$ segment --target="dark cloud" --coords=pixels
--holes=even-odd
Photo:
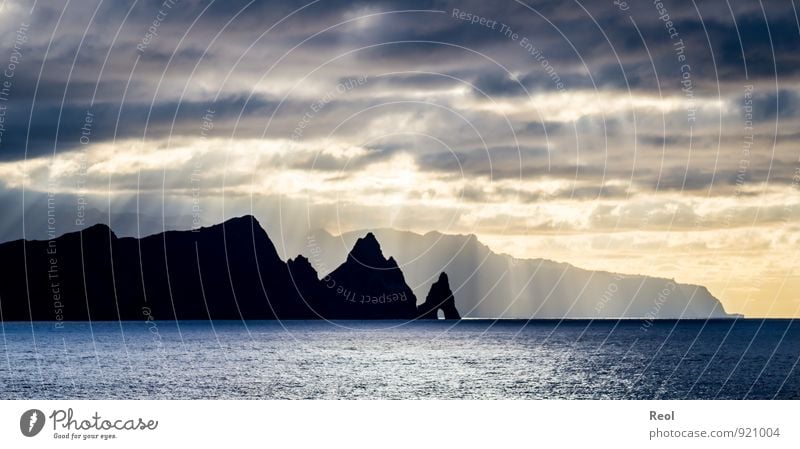
[[[626,172],[607,169],[602,166],[565,164],[561,162],[549,162],[547,149],[542,147],[494,147],[487,150],[477,149],[461,152],[443,152],[423,154],[417,157],[417,162],[423,169],[447,173],[459,177],[463,175],[468,178],[474,176],[487,176],[494,180],[509,179],[522,179],[527,180],[545,177],[599,181],[613,172],[615,178],[622,178]]]
[[[369,87],[375,89],[386,89],[390,88],[395,89],[409,88],[414,89],[425,89],[446,88],[456,86],[457,82],[452,78],[439,74],[417,73],[401,73],[397,74],[393,74],[377,77],[370,81]]]
[[[297,156],[290,156],[287,164],[287,168],[309,170],[316,170],[324,172],[340,172],[339,175],[343,177],[348,177],[352,173],[365,167],[371,164],[385,161],[397,154],[403,152],[403,147],[391,145],[369,145],[364,148],[367,150],[366,154],[350,157],[335,157],[327,153],[322,149],[312,154],[304,154]]]
[[[495,72],[480,73],[471,83],[479,90],[475,95],[504,96],[508,95],[515,96],[522,96],[526,95],[525,84],[513,79],[507,74],[495,71]]]
[[[715,27],[715,36],[719,42],[717,52],[717,63],[721,78],[742,80],[746,76],[750,79],[766,78],[773,79],[777,76],[784,79],[793,78],[800,74],[800,57],[795,50],[800,46],[800,33],[793,14],[778,14],[770,3],[766,9],[772,13],[768,23],[762,14],[754,14],[737,17],[736,25],[730,24],[725,27]]]
[[[665,134],[659,135],[640,134],[636,136],[639,143],[649,146],[656,147],[661,147],[684,146],[688,147],[690,140],[688,136],[675,135]],[[696,140],[693,141],[696,145]]]
[[[135,102],[115,103],[97,103],[93,106],[81,102],[66,103],[63,108],[58,104],[45,101],[35,104],[31,114],[31,105],[13,103],[9,105],[9,114],[5,123],[6,131],[0,149],[0,160],[15,160],[27,155],[27,158],[73,150],[80,145],[82,137],[84,143],[97,143],[116,139],[139,138],[147,137],[153,139],[167,137],[200,136],[203,117],[209,109],[214,111],[214,136],[225,136],[233,131],[236,118],[242,110],[245,117],[268,117],[278,104],[258,97],[248,99],[238,96],[221,98],[214,102],[198,102],[194,101],[141,103]],[[245,137],[257,137],[266,122],[262,119],[252,128],[245,127],[237,135]],[[297,112],[297,105],[289,103],[283,105],[284,110]],[[29,113],[32,119],[28,120]]]
[[[260,137],[271,119],[268,137],[288,138],[319,90],[348,78],[370,75],[365,87],[335,98],[314,116],[303,138],[325,136],[354,113],[356,117],[336,130],[344,140],[391,122],[402,128],[397,115],[444,140],[454,153],[430,148],[430,143],[383,141],[350,163],[359,166],[386,159],[399,152],[411,153],[424,170],[508,178],[550,175],[600,182],[604,177],[627,179],[633,170],[627,147],[615,146],[632,128],[632,117],[610,116],[584,117],[572,123],[555,123],[544,109],[542,117],[520,115],[512,119],[511,128],[495,113],[460,109],[465,120],[438,109],[451,106],[445,103],[380,106],[412,92],[419,99],[429,92],[459,86],[451,76],[466,80],[487,94],[511,103],[527,101],[525,90],[534,95],[557,90],[554,72],[567,92],[596,89],[621,95],[682,96],[676,48],[651,2],[630,3],[631,10],[623,13],[611,2],[588,2],[569,6],[545,1],[364,1],[326,0],[310,4],[291,18],[286,16],[307,3],[287,0],[211,2],[183,1],[171,8],[144,51],[136,50],[164,1],[158,0],[70,4],[57,26],[65,2],[39,2],[29,18],[25,2],[19,17],[4,18],[0,36],[8,56],[17,26],[22,20],[32,24],[7,106],[0,161],[36,156],[75,149],[79,143],[87,111],[94,113],[90,142],[102,142],[117,138],[199,136],[203,112],[215,109],[214,136]],[[788,126],[798,118],[798,83],[800,35],[791,4],[774,1],[756,4],[735,1],[730,7],[714,2],[691,3],[665,2],[685,45],[697,97],[721,93],[723,99],[740,105],[743,83],[760,83],[754,99],[754,119],[761,124],[779,119]],[[694,166],[675,172],[669,164],[664,170],[636,166],[636,184],[647,187],[700,189],[708,187],[714,174]],[[637,110],[637,134],[632,138],[648,147],[688,147],[687,129],[669,125],[662,136],[660,114]],[[452,17],[453,7],[500,22],[494,30]],[[343,25],[336,24],[360,15],[411,9],[445,11],[392,13]],[[342,161],[322,155],[314,167],[333,170]],[[291,86],[315,70],[279,107],[278,103]],[[793,133],[782,133],[778,140],[787,147],[799,138]],[[728,183],[732,173],[717,173],[714,183]],[[520,43],[524,37],[539,52],[539,59]],[[517,132],[523,154],[514,149],[512,129]],[[498,26],[507,25],[518,37],[509,39]],[[292,167],[306,167],[314,160],[294,160]],[[489,154],[479,149],[480,139],[488,140]],[[545,145],[561,150],[551,160]],[[717,136],[702,135],[712,149]],[[328,27],[334,27],[302,44],[303,40]],[[761,166],[753,166],[750,175],[759,178]],[[770,86],[777,73],[782,89]],[[374,46],[348,55],[344,53],[364,46]],[[474,91],[470,101],[486,100]],[[580,155],[579,163],[565,156]],[[265,31],[286,17],[265,36]]]
[[[797,93],[787,90],[778,90],[780,91],[758,94],[754,95],[753,102],[753,114],[754,120],[763,122],[765,121],[786,120],[797,117],[800,112],[800,97]]]
[[[544,136],[548,134],[551,134],[560,132],[564,129],[564,125],[562,123],[554,122],[546,122],[532,121],[524,124],[519,132],[522,132],[538,136]]]

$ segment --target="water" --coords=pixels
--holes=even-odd
[[[59,330],[51,323],[4,323],[0,354],[0,399],[117,398],[261,398],[648,398],[800,399],[798,360],[800,356],[800,321],[766,320],[656,322],[649,327],[642,321],[468,321],[458,322],[343,322],[338,325],[322,322],[185,322],[67,323]]]

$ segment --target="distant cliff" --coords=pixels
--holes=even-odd
[[[421,234],[391,229],[372,230],[386,253],[391,254],[403,270],[405,278],[418,297],[425,295],[437,280],[438,272],[446,272],[461,315],[470,318],[628,318],[661,319],[690,318],[697,319],[734,317],[726,312],[722,304],[703,286],[684,284],[671,279],[641,275],[632,275],[582,269],[569,264],[543,259],[520,259],[494,252],[472,235],[455,235],[432,232]],[[365,231],[357,231],[336,236],[318,229],[302,239],[287,242],[287,250],[307,253],[324,276],[324,267],[336,267],[346,257],[343,248],[353,243]]]
[[[345,263],[321,280],[307,258],[300,256],[283,263],[265,231],[253,216],[244,216],[213,226],[192,231],[171,231],[142,238],[119,238],[106,225],[97,225],[47,241],[14,241],[0,245],[0,264],[4,270],[0,286],[0,318],[5,321],[75,321],[98,320],[188,319],[417,319],[416,298],[393,258],[385,259],[374,235],[369,234],[356,242]]]

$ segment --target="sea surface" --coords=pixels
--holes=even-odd
[[[218,322],[178,321],[65,323],[61,329],[50,323],[3,323],[0,344],[0,399],[122,398],[204,399],[208,398],[287,399],[546,398],[606,399],[800,399],[800,320],[739,320],[701,321],[499,321],[481,320],[414,322],[222,321]]]

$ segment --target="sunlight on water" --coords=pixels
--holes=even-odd
[[[645,330],[640,321],[608,322],[571,321],[499,322],[486,321],[438,322],[345,322],[338,326],[323,322],[209,322],[69,323],[57,330],[52,323],[5,323],[3,327],[4,350],[0,360],[0,399],[110,398],[608,398],[800,398],[800,380],[796,371],[800,349],[800,324],[792,321],[734,321],[660,322]]]

